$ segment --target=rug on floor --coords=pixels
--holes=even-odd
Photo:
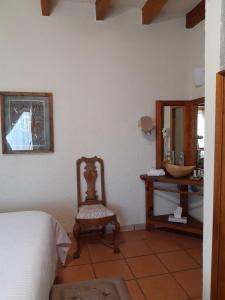
[[[131,300],[129,293],[123,279],[119,278],[109,278],[107,279],[99,279],[67,284],[62,284],[54,285],[52,289],[51,294],[50,300],[91,300],[89,299],[96,300]]]

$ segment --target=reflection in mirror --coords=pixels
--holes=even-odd
[[[163,129],[162,131],[164,143],[163,151],[164,155],[164,161],[169,161],[174,164],[184,165],[184,151],[183,147],[184,141],[184,107],[180,106],[166,106],[164,107],[163,118],[164,122],[163,123]]]
[[[205,125],[204,104],[204,97],[191,100],[174,100],[170,101],[166,100],[165,101],[159,100],[156,103],[156,158],[156,164],[157,168],[163,167],[165,161],[169,161],[173,164],[191,166],[195,166],[197,170],[197,174],[203,175],[204,163],[204,129]]]
[[[197,121],[197,168],[203,169],[204,167],[204,149],[205,125],[205,112],[204,105],[200,105],[198,106]]]

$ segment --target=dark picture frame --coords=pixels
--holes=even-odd
[[[52,93],[15,92],[0,92],[1,123],[2,141],[2,150],[3,154],[38,153],[45,153],[54,152],[53,120],[53,97]]]

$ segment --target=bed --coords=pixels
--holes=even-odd
[[[46,213],[38,211],[29,211],[25,212],[0,213],[0,300],[48,300],[50,290],[54,281],[58,261],[64,264],[69,246],[71,242],[61,225],[50,215]]]

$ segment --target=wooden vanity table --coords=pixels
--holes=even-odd
[[[156,101],[156,169],[164,168],[164,161],[169,162],[175,165],[193,166],[197,169],[203,171],[204,167],[204,98],[190,100],[160,100]],[[152,230],[155,226],[160,227],[169,228],[201,236],[203,233],[203,227],[202,223],[190,216],[188,210],[189,195],[203,196],[202,190],[203,184],[203,180],[193,180],[188,177],[184,178],[176,178],[172,177],[166,172],[166,176],[153,176],[141,175],[140,178],[145,182],[146,202],[146,230]],[[168,221],[169,215],[154,215],[154,191],[158,191],[162,192],[171,193],[175,193],[179,194],[180,200],[179,206],[183,208],[182,216],[187,217],[187,224],[177,223]],[[173,214],[172,210],[167,213]]]
[[[202,196],[202,192],[194,192],[190,191],[189,187],[192,186],[200,187],[203,186],[203,180],[192,180],[188,178],[174,178],[167,176],[153,176],[141,175],[140,178],[145,182],[146,202],[146,230],[153,230],[155,226],[174,229],[194,234],[201,235],[203,234],[203,227],[202,223],[192,217],[188,215],[188,195],[195,195]],[[168,215],[162,215],[154,216],[154,191],[157,190],[162,192],[179,193],[180,197],[180,205],[183,209],[182,215],[187,217],[187,224],[176,223],[172,223],[168,221]],[[155,182],[174,184],[174,188],[161,188],[155,186]]]

